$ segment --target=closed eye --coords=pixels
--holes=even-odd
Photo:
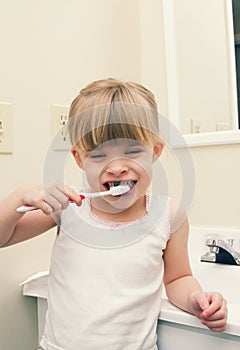
[[[135,155],[140,154],[143,150],[139,148],[135,149],[130,149],[125,151],[125,155]]]
[[[89,156],[90,158],[95,159],[101,159],[106,157],[106,154],[104,153],[91,153]]]

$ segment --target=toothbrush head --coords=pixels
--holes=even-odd
[[[127,185],[121,185],[114,187],[113,187],[108,191],[112,196],[116,196],[121,195],[126,193],[130,190],[130,186],[126,184]]]

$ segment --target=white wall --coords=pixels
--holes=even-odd
[[[111,77],[135,81],[140,81],[139,0],[71,0],[67,1],[51,0],[36,1],[28,0],[17,1],[12,0],[6,1],[0,0],[0,40],[1,44],[0,65],[0,101],[12,103],[13,110],[13,132],[14,150],[12,155],[0,155],[1,182],[0,197],[4,196],[21,184],[41,180],[43,163],[47,148],[52,136],[50,108],[52,104],[69,105],[71,101],[86,84],[97,79]],[[34,350],[37,346],[35,300],[21,296],[20,282],[35,272],[48,269],[50,252],[55,234],[55,229],[43,236],[0,251],[0,349],[9,350]]]
[[[192,148],[192,154],[195,166],[196,176],[196,191],[193,206],[190,215],[190,221],[193,225],[200,226],[216,227],[235,228],[240,228],[240,218],[239,214],[240,204],[239,206],[240,190],[239,182],[240,176],[240,166],[239,162],[240,146],[240,139],[238,144],[230,145],[223,145],[204,147],[200,147]]]

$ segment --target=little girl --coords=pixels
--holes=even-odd
[[[153,163],[161,156],[164,145],[159,137],[157,112],[157,108],[153,94],[141,85],[110,79],[93,82],[81,91],[71,105],[68,125],[70,138],[73,146],[71,152],[78,166],[85,172],[90,192],[106,191],[118,185],[130,186],[128,192],[117,196],[108,195],[103,197],[90,199],[82,197],[72,188],[59,184],[43,189],[39,186],[31,186],[20,188],[2,201],[0,223],[0,245],[5,247],[38,235],[57,225],[58,233],[52,252],[48,290],[48,309],[41,348],[45,350],[157,350],[157,336],[156,332],[157,322],[161,307],[162,284],[164,284],[169,301],[178,307],[198,317],[204,325],[215,332],[225,331],[227,310],[225,301],[219,293],[202,291],[200,285],[192,275],[187,252],[188,238],[188,222],[186,216],[177,227],[174,223],[176,212],[173,202],[169,197],[148,193],[151,184]],[[25,203],[36,206],[40,209],[25,214],[17,213],[16,208]]]

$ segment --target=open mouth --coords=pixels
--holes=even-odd
[[[107,182],[103,184],[107,189],[108,190],[112,188],[112,187],[116,187],[120,185],[127,185],[131,188],[130,189],[138,182],[135,180],[129,180],[127,181],[117,181]]]

